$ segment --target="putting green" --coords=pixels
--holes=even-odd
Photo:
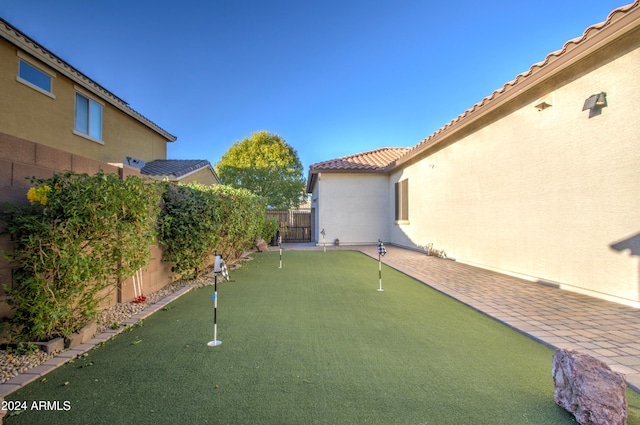
[[[30,407],[20,414],[6,418],[6,424],[177,424],[492,424],[576,424],[571,415],[554,404],[551,371],[552,350],[418,282],[383,265],[383,292],[378,292],[378,263],[361,253],[344,251],[285,252],[280,270],[278,253],[257,254],[231,275],[233,281],[218,284],[218,338],[223,344],[213,348],[206,345],[213,339],[213,287],[196,288],[132,329],[89,352],[89,356],[66,365],[7,397],[27,402]],[[31,410],[32,401],[67,402],[71,410]],[[629,390],[630,424],[640,424],[637,414],[638,396]]]

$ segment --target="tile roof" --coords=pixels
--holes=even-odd
[[[567,67],[594,51],[640,26],[640,0],[636,0],[631,4],[620,7],[612,11],[604,22],[588,27],[580,37],[567,41],[560,50],[548,54],[544,60],[531,66],[528,71],[521,73],[488,96],[417,144],[409,148],[384,148],[317,163],[310,166],[306,192],[311,193],[320,172],[388,171],[400,166],[435,145],[446,139],[450,135],[471,124],[484,115],[489,113],[530,88],[545,81]]]
[[[382,171],[394,163],[397,159],[410,150],[409,148],[382,148],[374,150],[360,153],[318,163],[311,165],[310,168],[311,172],[326,171]]]
[[[178,178],[185,175],[206,167],[211,167],[209,160],[156,160],[147,162],[141,170],[142,175],[157,176],[168,176],[172,175]]]
[[[635,15],[640,14],[640,0],[636,0],[631,4],[620,7],[612,11],[605,21],[588,27],[581,36],[566,42],[561,49],[547,55],[543,61],[534,64],[526,71],[516,76],[514,80],[508,82],[473,106],[414,146],[399,159],[396,165],[400,165],[426,149],[442,140],[449,134],[473,121],[475,117],[489,111],[505,102],[512,96],[516,96],[534,84],[538,83],[574,61],[579,60],[582,52],[598,48],[604,44],[610,42],[611,33],[615,34],[619,31],[630,31],[640,25],[640,18]]]

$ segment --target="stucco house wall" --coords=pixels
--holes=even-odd
[[[409,178],[409,225],[391,225],[390,235],[393,243],[413,247],[430,243],[457,260],[558,284],[565,288],[640,307],[640,256],[613,249],[612,244],[632,238],[640,232],[640,124],[636,114],[640,103],[640,80],[637,75],[640,58],[640,30],[635,30],[620,40],[574,64],[539,88],[520,94],[518,101],[506,104],[483,123],[463,136],[445,140],[391,173],[389,204],[393,206],[393,182]],[[581,108],[588,96],[606,91],[608,106],[603,108],[600,115],[591,117]],[[551,106],[541,110],[534,107],[545,99]]]
[[[365,198],[367,190],[377,194],[384,192],[387,221],[374,239],[372,233],[349,236],[355,241],[383,239],[396,245],[417,249],[429,245],[456,260],[640,308],[640,121],[637,117],[640,100],[640,80],[637,76],[640,59],[640,1],[614,10],[604,22],[589,27],[584,33],[494,92],[415,146],[393,158],[376,157],[376,150],[311,165],[308,189],[314,188],[314,198],[321,209],[320,219],[340,229],[348,223],[367,222],[370,210],[357,206],[359,199],[350,199],[350,207],[345,206],[343,186]],[[408,220],[396,221],[396,184],[408,179]],[[345,170],[361,169],[360,181],[346,171],[340,184],[331,185],[313,179],[324,169]],[[606,106],[583,111],[587,98],[601,93],[606,94]]]
[[[0,20],[0,106],[0,129],[7,134],[102,162],[121,162],[128,156],[147,161],[166,158],[166,144],[177,139],[130,108],[128,104],[84,76],[7,24]],[[102,138],[101,143],[74,133],[76,92],[102,105]],[[20,59],[51,76],[51,95],[43,93],[18,80]]]
[[[326,242],[332,245],[338,238],[341,245],[378,242],[378,239],[388,240],[388,233],[387,184],[389,179],[388,175],[382,174],[377,175],[357,173],[321,173],[312,196],[312,206],[316,214],[315,240],[322,244],[322,236],[319,232],[324,229],[326,233]]]
[[[219,185],[220,183],[216,175],[214,174],[213,169],[208,167],[197,171],[191,174],[185,176],[178,181],[181,183],[187,184],[190,183],[196,183],[204,185],[213,186]]]

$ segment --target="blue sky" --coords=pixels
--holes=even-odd
[[[184,0],[176,2],[121,0],[5,0],[0,3],[0,16],[131,105],[130,106],[179,138],[167,148],[169,159],[207,159],[214,165],[234,142],[262,129],[278,134],[297,150],[306,170],[313,163],[382,147],[411,147],[520,74],[571,39],[581,36],[588,26],[604,21],[612,10],[632,2],[628,0],[459,1],[369,0],[272,0]]]

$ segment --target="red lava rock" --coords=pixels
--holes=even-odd
[[[554,352],[552,371],[555,389],[554,398],[557,404],[574,415],[577,421],[582,425],[627,425],[626,379],[623,374],[613,371],[602,361],[586,354],[575,351],[559,349]]]

